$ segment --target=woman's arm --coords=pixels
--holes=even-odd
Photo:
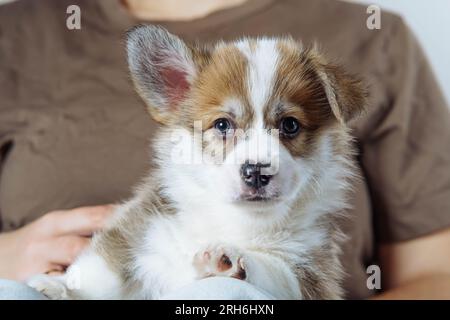
[[[450,228],[443,231],[427,236],[408,241],[381,246],[380,253],[383,286],[384,292],[376,297],[376,299],[450,299]]]
[[[0,234],[0,278],[22,281],[35,274],[57,271],[62,271],[73,262],[76,257],[88,244],[92,233],[102,228],[107,218],[113,211],[114,205],[102,205],[104,206],[83,207],[71,210],[55,211],[47,214],[26,226],[14,231]]]

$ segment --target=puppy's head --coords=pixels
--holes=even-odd
[[[314,49],[306,49],[299,43],[289,38],[274,38],[244,39],[227,43],[221,42],[211,47],[202,47],[187,44],[177,37],[158,27],[139,26],[128,33],[128,58],[131,75],[138,92],[146,103],[152,116],[164,126],[158,140],[157,155],[170,178],[176,192],[191,192],[213,201],[220,201],[250,208],[260,212],[279,204],[288,204],[310,190],[317,190],[326,184],[341,183],[330,178],[331,171],[340,171],[348,155],[346,124],[350,119],[360,112],[364,105],[364,92],[359,82],[344,72],[338,67],[330,64]],[[176,162],[178,153],[172,150],[179,148],[190,155],[191,165],[180,167]],[[173,139],[173,131],[177,132],[185,139]]]

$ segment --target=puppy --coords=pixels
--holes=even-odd
[[[228,43],[220,42],[210,47],[188,44],[160,27],[139,25],[128,33],[127,46],[130,72],[137,91],[146,103],[150,113],[161,125],[154,144],[154,169],[129,201],[119,206],[108,226],[93,237],[91,245],[60,278],[41,275],[30,279],[29,284],[52,299],[157,299],[199,279],[214,276],[232,277],[249,283],[279,299],[339,299],[344,295],[340,283],[344,274],[338,257],[343,236],[335,221],[346,207],[345,194],[355,173],[351,143],[347,122],[364,108],[365,94],[360,82],[325,60],[316,49],[307,48],[290,38],[273,38],[243,39]]]

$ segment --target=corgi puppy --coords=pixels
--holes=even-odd
[[[343,272],[339,257],[341,242],[344,237],[335,220],[346,208],[346,192],[355,173],[348,121],[364,109],[365,93],[361,83],[337,66],[331,64],[314,48],[307,48],[291,38],[248,38],[206,46],[187,44],[161,27],[142,25],[129,31],[127,39],[128,64],[136,90],[145,102],[151,115],[161,126],[154,143],[154,168],[129,201],[119,206],[106,228],[93,237],[91,246],[77,259],[64,276],[54,277],[42,275],[31,278],[28,284],[53,299],[157,299],[199,279],[215,276],[231,277],[245,281],[279,299],[338,299],[343,297],[341,283]],[[70,275],[75,276],[77,284],[71,284]]]

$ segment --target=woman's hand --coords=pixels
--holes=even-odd
[[[112,213],[115,207],[114,205],[100,205],[102,206],[82,207],[70,210],[64,210],[51,212],[31,223],[15,231],[0,234],[0,278],[22,281],[35,274],[63,271],[65,267],[69,266],[83,249],[89,244],[91,235],[104,226],[107,219]]]

